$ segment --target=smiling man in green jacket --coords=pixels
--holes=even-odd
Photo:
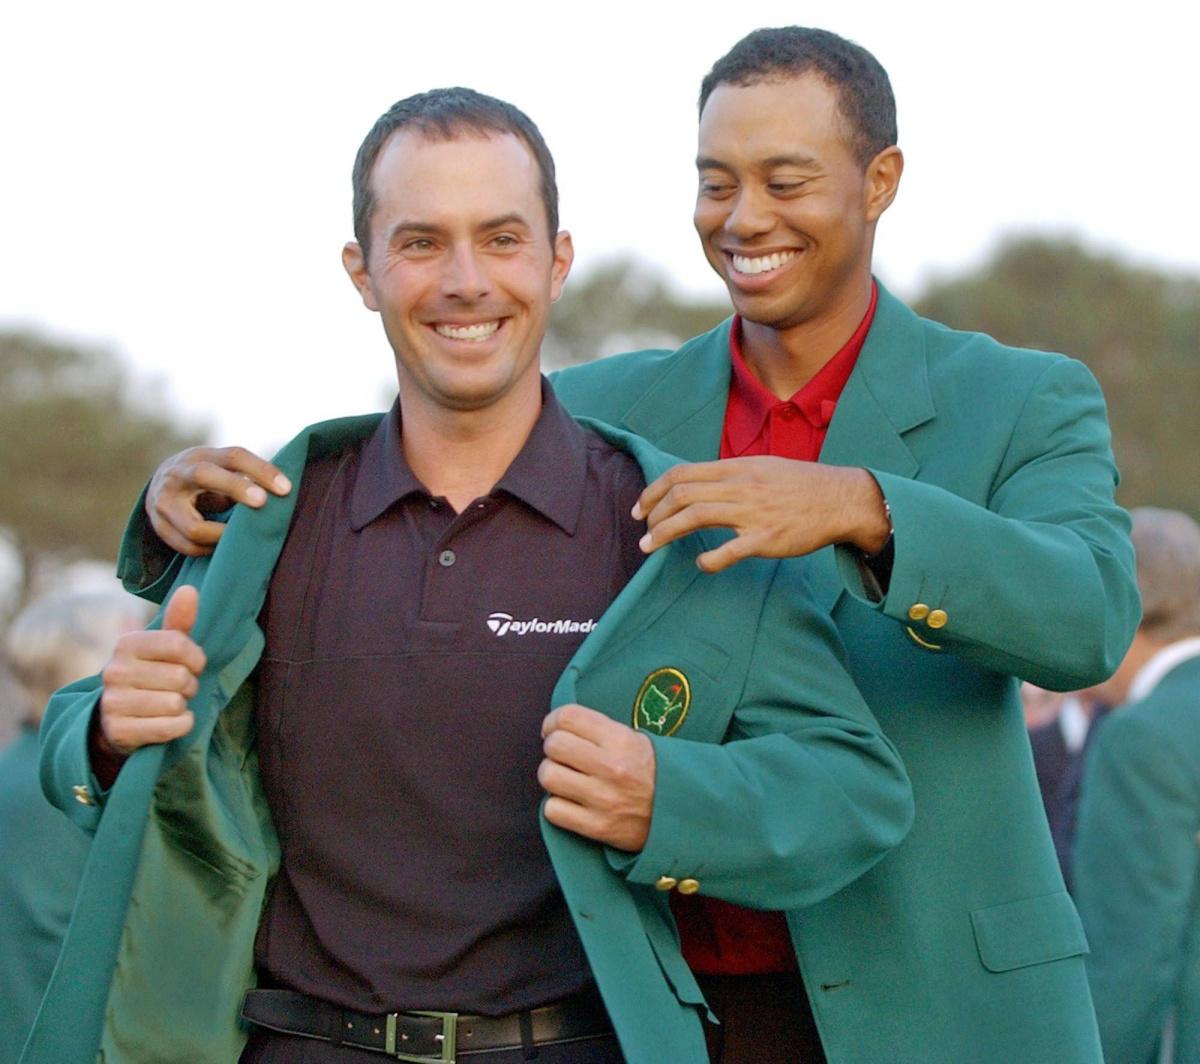
[[[881,1061],[926,1064],[1099,1061],[1100,1049],[1083,964],[1087,943],[1059,872],[1038,794],[1017,693],[1018,676],[1052,689],[1077,689],[1105,679],[1122,659],[1140,615],[1126,515],[1113,500],[1117,480],[1102,395],[1085,366],[1059,355],[1018,350],[918,318],[871,277],[875,227],[897,193],[902,167],[888,75],[866,50],[825,31],[791,27],[752,33],[717,62],[701,88],[696,225],[708,260],[727,285],[737,316],[675,351],[636,352],[562,372],[554,385],[568,409],[622,426],[689,460],[646,489],[638,511],[648,516],[650,552],[703,528],[732,528],[736,535],[699,558],[711,573],[754,556],[812,559],[816,594],[834,613],[857,683],[906,761],[917,802],[916,824],[905,842],[870,872],[824,902],[774,921],[709,905],[685,918],[684,950],[708,992],[734,1002],[745,1021],[709,1045],[718,1061],[758,1060],[763,1046],[787,1042],[789,1026],[815,1022],[825,1058],[837,1064]],[[220,534],[191,504],[206,489],[259,505],[275,471],[239,450],[185,454],[159,471],[147,507],[162,538],[192,554]],[[791,1008],[754,1009],[798,965]],[[746,951],[725,928],[784,945]]]
[[[47,709],[42,780],[50,796],[95,838],[61,959],[23,1060],[219,1064],[383,1059],[504,1064],[535,1056],[549,1064],[703,1062],[702,995],[680,954],[667,895],[703,893],[752,906],[806,907],[843,887],[899,842],[912,820],[911,795],[902,765],[847,676],[837,635],[797,568],[761,560],[709,579],[692,562],[724,536],[702,531],[645,560],[631,511],[640,491],[676,461],[626,432],[569,418],[539,376],[538,357],[548,311],[571,267],[570,235],[558,231],[552,161],[533,123],[509,105],[460,88],[400,100],[367,136],[356,164],[356,235],[343,260],[366,307],[379,313],[396,359],[401,398],[390,413],[309,428],[276,457],[297,490],[259,510],[237,508],[211,558],[191,558],[142,590],[168,601],[155,629],[125,637],[102,675],[63,690]]]

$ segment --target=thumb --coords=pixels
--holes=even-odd
[[[162,628],[166,630],[175,630],[189,635],[195,622],[199,604],[199,591],[194,587],[187,584],[177,589],[172,596],[163,615]]]

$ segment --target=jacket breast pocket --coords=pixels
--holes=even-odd
[[[973,911],[970,915],[980,959],[986,969],[997,973],[1087,954],[1088,946],[1083,928],[1073,902],[1065,890],[1054,893],[1005,903]]]

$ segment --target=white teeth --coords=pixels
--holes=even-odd
[[[439,324],[435,326],[435,332],[444,337],[457,340],[476,341],[484,340],[492,335],[498,330],[500,324],[499,320],[462,326],[457,326],[446,324]]]
[[[758,274],[776,269],[795,257],[797,253],[793,251],[789,251],[756,258],[737,255],[732,256],[733,267],[737,272],[750,275]]]

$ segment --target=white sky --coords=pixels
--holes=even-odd
[[[1071,232],[1140,261],[1200,271],[1200,232],[1193,206],[1200,156],[1197,128],[1196,5],[1165,0],[1126,5],[1020,0],[983,5],[935,0],[710,4],[720,15],[694,21],[697,3],[357,2],[61,3],[8,4],[0,21],[4,58],[0,66],[0,327],[25,326],[105,344],[162,381],[170,404],[210,422],[218,440],[272,448],[309,420],[378,408],[392,379],[391,358],[375,316],[364,311],[340,269],[340,247],[350,233],[350,168],[357,145],[377,115],[401,96],[440,85],[463,84],[509,99],[531,113],[557,157],[564,226],[574,232],[578,274],[603,257],[628,251],[665,266],[682,291],[720,294],[691,229],[696,90],[711,63],[749,29],[803,19],[857,40],[877,54],[893,80],[907,165],[899,200],[881,223],[877,270],[901,295],[913,293],[926,277],[978,262],[1001,232],[1024,228]]]

